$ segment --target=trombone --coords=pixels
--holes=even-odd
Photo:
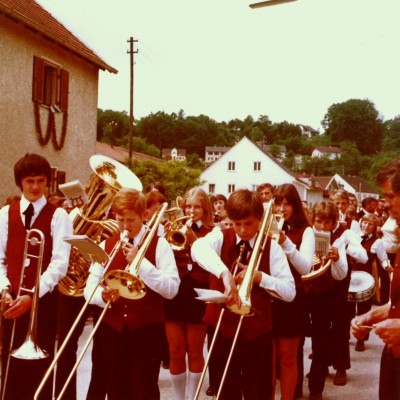
[[[219,399],[230,364],[243,321],[244,317],[254,315],[251,303],[251,293],[253,285],[254,276],[258,269],[260,264],[263,252],[267,244],[268,237],[271,237],[270,232],[275,220],[275,216],[273,213],[273,199],[267,205],[261,225],[257,236],[243,280],[238,290],[239,297],[241,301],[241,306],[240,308],[235,304],[222,309],[219,317],[210,347],[195,395],[194,400],[197,400],[199,397],[211,356],[224,314],[227,309],[232,312],[238,314],[240,317],[235,333],[230,351],[215,400]],[[236,274],[237,265],[240,261],[244,248],[241,248],[239,256],[236,262],[234,274]]]
[[[116,270],[108,271],[109,268],[115,256],[119,251],[126,240],[128,232],[124,231],[119,242],[117,242],[112,251],[108,263],[104,266],[103,277],[96,286],[88,298],[67,335],[60,349],[46,373],[34,395],[34,400],[37,400],[40,393],[58,361],[79,321],[84,313],[98,287],[104,283],[112,285],[112,288],[116,288],[120,290],[120,296],[132,299],[141,299],[146,293],[145,285],[138,276],[138,270],[152,239],[157,232],[158,226],[168,205],[165,202],[153,216],[150,222],[148,230],[138,245],[139,249],[135,259],[123,270]],[[67,389],[68,385],[81,362],[111,303],[109,300],[99,317],[92,331],[84,345],[80,354],[57,398],[61,399]]]
[[[24,341],[21,346],[17,349],[12,350],[14,339],[17,319],[14,319],[11,334],[9,349],[5,368],[4,377],[2,377],[2,386],[1,399],[3,400],[5,395],[11,356],[15,358],[27,360],[36,360],[48,357],[48,352],[40,348],[37,343],[37,321],[40,281],[42,266],[45,237],[43,233],[39,230],[35,229],[27,230],[25,241],[24,253],[18,292],[17,297],[21,296],[22,290],[33,295],[28,330]],[[35,285],[32,289],[23,288],[24,270],[27,258],[32,259],[37,259],[37,264]],[[39,246],[38,253],[28,253],[28,245],[35,246]],[[3,293],[2,303],[6,301]]]

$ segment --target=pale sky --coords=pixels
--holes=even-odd
[[[134,113],[137,119],[159,111],[170,113],[183,109],[187,115],[206,115],[218,121],[228,121],[235,118],[243,119],[249,114],[255,119],[266,114],[272,122],[287,122],[309,125],[322,131],[320,123],[330,106],[354,98],[371,100],[384,119],[390,119],[400,114],[400,0],[304,0],[272,7],[253,9],[247,7],[253,0],[36,0],[110,65],[120,71],[116,75],[105,72],[100,73],[98,107],[129,112],[130,91],[130,63],[128,38],[133,37],[139,41],[134,46],[140,53],[135,54]]]

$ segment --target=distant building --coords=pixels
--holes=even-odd
[[[316,146],[312,149],[311,156],[312,157],[321,157],[325,156],[332,160],[336,159],[341,157],[341,149],[337,147],[331,146]]]
[[[310,190],[319,192],[322,199],[322,190],[318,188],[311,188],[305,183],[297,179],[294,174],[269,153],[265,151],[259,146],[246,137],[244,137],[231,148],[205,170],[200,174],[200,181],[204,182],[201,187],[209,194],[222,194],[228,197],[235,190],[244,188],[255,191],[260,184],[268,182],[274,185],[279,185],[285,183],[293,183],[296,187],[302,200],[306,200],[310,203],[308,196]]]
[[[311,138],[314,136],[315,136],[319,135],[319,131],[307,125],[298,124],[301,130],[302,135],[306,136],[310,138]]]
[[[205,163],[209,163],[213,162],[217,160],[230,149],[230,147],[218,146],[206,146],[205,151]]]
[[[271,154],[270,148],[272,147],[274,148],[278,148],[279,150],[279,154],[275,157],[277,158],[281,161],[283,161],[286,157],[287,151],[286,146],[282,145],[267,145],[260,142],[256,142],[257,145],[262,148],[262,150]]]
[[[184,149],[178,149],[175,148],[171,149],[162,149],[162,157],[163,159],[168,161],[172,160],[181,161],[185,161],[186,159],[186,150]]]

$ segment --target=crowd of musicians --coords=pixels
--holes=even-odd
[[[116,228],[97,242],[100,249],[109,255],[107,263],[92,257],[81,296],[68,295],[56,287],[68,275],[72,260],[71,247],[63,238],[78,233],[73,222],[71,207],[64,199],[47,197],[46,189],[51,179],[50,163],[38,154],[29,153],[16,162],[14,168],[15,182],[22,194],[10,197],[0,212],[1,359],[1,399],[29,400],[34,399],[77,399],[76,376],[78,341],[90,314],[96,327],[93,337],[91,378],[86,398],[90,400],[160,400],[158,383],[160,368],[169,368],[174,400],[197,399],[207,373],[206,395],[228,400],[273,400],[278,381],[282,400],[306,398],[322,399],[329,368],[335,369],[334,385],[346,385],[350,367],[350,334],[356,338],[355,351],[368,351],[368,336],[372,328],[385,344],[381,360],[379,394],[381,400],[400,399],[400,272],[396,261],[400,240],[400,158],[390,162],[379,171],[375,181],[382,189],[383,199],[367,197],[359,205],[353,195],[341,189],[309,208],[292,184],[272,185],[266,182],[255,191],[240,188],[226,197],[220,194],[211,196],[196,186],[175,201],[166,198],[163,184],[154,184],[145,191],[128,186],[117,190],[103,219],[112,219]],[[105,271],[112,274],[109,282],[128,266],[134,282],[125,282],[124,290],[105,282]],[[306,336],[312,338],[311,370],[304,371],[303,348]],[[360,289],[351,288],[355,273],[368,278]],[[317,235],[327,238],[328,246],[322,258],[317,239]],[[247,286],[251,302],[247,304],[240,289]],[[51,362],[63,344],[65,348],[54,367]],[[28,343],[36,351],[27,355],[21,351]],[[209,356],[205,361],[202,353],[206,343]],[[307,379],[308,393],[303,393],[303,379]],[[27,238],[42,233],[37,240]],[[123,293],[135,291],[135,297]],[[76,320],[81,310],[84,318]]]

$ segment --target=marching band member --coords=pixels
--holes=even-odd
[[[296,284],[296,296],[293,302],[287,302],[274,298],[272,303],[273,319],[273,331],[276,342],[277,354],[280,376],[281,400],[291,400],[295,397],[296,382],[299,382],[297,397],[301,397],[303,378],[303,355],[302,346],[306,334],[306,330],[309,325],[309,312],[301,276],[310,272],[315,251],[315,238],[313,230],[310,226],[303,209],[302,203],[297,190],[293,184],[285,184],[278,187],[275,194],[275,212],[282,215],[284,219],[283,230],[280,231],[279,242],[288,259],[290,268]]]
[[[213,207],[214,213],[214,222],[216,223],[221,222],[227,217],[226,210],[226,204],[227,200],[225,196],[221,194],[217,194],[217,195],[212,196],[211,201]]]
[[[151,240],[138,272],[140,278],[146,286],[146,295],[140,299],[130,300],[120,297],[118,289],[111,289],[98,286],[90,303],[103,308],[109,300],[112,304],[105,315],[94,338],[102,352],[102,362],[105,369],[107,394],[109,400],[144,399],[160,399],[158,380],[162,351],[161,347],[164,325],[164,298],[170,299],[176,295],[180,281],[172,250],[166,240],[155,235]],[[142,193],[134,189],[122,189],[114,197],[112,208],[116,216],[116,221],[121,231],[127,230],[130,242],[117,253],[108,270],[125,269],[126,265],[134,260],[138,250],[137,246],[147,231],[143,223],[143,215],[146,209],[146,199]],[[96,263],[92,263],[84,297],[88,298],[102,279],[103,267]],[[104,241],[101,245],[108,254],[120,239],[119,234]]]
[[[220,399],[238,400],[243,398],[247,400],[263,400],[272,398],[272,376],[273,368],[271,294],[291,302],[295,296],[294,280],[291,274],[285,254],[276,242],[268,238],[260,263],[259,270],[255,272],[252,290],[252,301],[255,311],[254,315],[244,319],[235,351],[222,390]],[[238,190],[231,194],[227,203],[227,213],[234,226],[230,229],[216,230],[197,240],[192,247],[192,258],[211,273],[210,288],[225,292],[227,305],[240,304],[236,283],[240,284],[244,276],[247,261],[243,261],[242,270],[234,278],[230,269],[238,257],[241,240],[250,251],[255,242],[260,222],[263,218],[264,210],[261,199],[257,193],[246,190]],[[215,352],[210,358],[217,363],[219,377],[222,376],[238,321],[240,316],[228,311],[223,316],[215,347]],[[207,304],[204,321],[215,328],[221,309],[217,304]]]
[[[379,400],[400,399],[400,286],[400,252],[398,252],[394,265],[393,278],[391,284],[390,302],[386,304],[371,310],[365,314],[355,317],[351,323],[353,335],[360,340],[364,339],[370,330],[374,329],[375,333],[386,343],[382,353],[379,382]],[[400,224],[400,157],[385,165],[378,173],[376,179],[376,183],[380,186],[390,213],[397,223]]]
[[[330,361],[330,348],[332,344],[330,340],[330,328],[334,315],[335,308],[339,307],[335,302],[335,281],[340,281],[346,278],[348,268],[346,255],[345,244],[343,240],[339,240],[343,230],[337,228],[338,214],[338,208],[331,202],[317,202],[312,209],[311,217],[313,224],[315,230],[320,231],[331,232],[331,246],[329,250],[328,257],[332,260],[332,264],[331,268],[321,275],[309,281],[311,287],[308,288],[312,326],[311,333],[313,354],[309,376],[309,380],[310,400],[315,400],[322,399],[322,394],[325,383],[325,379]]]
[[[377,229],[379,225],[379,220],[373,213],[368,215],[364,215],[360,220],[360,224],[362,233],[361,240],[361,244],[365,249],[367,251],[368,259],[367,263],[361,264],[356,262],[352,266],[352,271],[363,271],[369,273],[372,277],[373,273],[373,263],[377,261],[379,262],[378,268],[384,268],[382,269],[391,268],[390,263],[381,239],[376,236]],[[356,315],[363,314],[369,311],[372,306],[372,299],[359,302],[349,302],[348,305],[350,321]],[[365,351],[365,346],[364,341],[367,337],[363,340],[357,340],[355,347],[355,351]]]
[[[14,165],[15,182],[22,192],[22,197],[20,201],[4,207],[0,211],[0,289],[8,288],[13,299],[4,313],[2,359],[2,377],[6,376],[5,371],[9,358],[9,369],[7,382],[2,382],[2,390],[6,384],[5,399],[31,400],[42,378],[53,358],[56,336],[57,312],[57,293],[54,289],[60,279],[64,277],[67,271],[71,246],[62,240],[64,236],[72,233],[72,224],[65,210],[48,202],[45,197],[46,188],[51,179],[51,166],[45,158],[37,154],[28,153]],[[31,289],[35,284],[37,260],[28,257],[23,267],[23,260],[26,231],[32,228],[42,231],[45,239],[40,282],[37,324],[37,339],[39,347],[49,353],[49,357],[41,360],[22,360],[9,357],[10,337],[14,318],[16,322],[13,349],[18,348],[24,340],[28,330],[32,300],[32,296],[21,291],[19,296],[20,273],[24,273],[22,286]],[[52,385],[50,381],[45,387],[41,399],[52,399]]]
[[[207,327],[202,321],[206,306],[201,302],[195,299],[196,294],[194,290],[195,287],[208,288],[209,274],[201,268],[191,259],[190,246],[199,237],[204,236],[214,228],[212,207],[207,195],[201,188],[193,188],[184,195],[183,208],[186,215],[191,217],[191,225],[187,227],[186,235],[189,245],[174,253],[181,281],[177,297],[165,303],[166,317],[166,330],[170,353],[170,376],[175,400],[184,400],[186,389],[186,355],[188,359],[188,398],[193,399],[204,365],[203,349]]]
[[[342,221],[338,220],[333,230],[341,244],[345,247],[346,251],[348,268],[346,278],[342,280],[334,282],[335,289],[334,294],[336,307],[334,309],[331,330],[331,363],[336,371],[333,383],[341,387],[347,383],[347,370],[351,368],[350,357],[350,346],[349,342],[350,332],[350,327],[347,308],[349,304],[347,300],[351,276],[352,263],[356,262],[361,263],[366,263],[368,259],[366,251],[360,244],[359,235],[348,227],[352,225],[350,220]],[[346,191],[339,190],[330,197],[340,212],[345,213],[349,206],[350,197]]]

